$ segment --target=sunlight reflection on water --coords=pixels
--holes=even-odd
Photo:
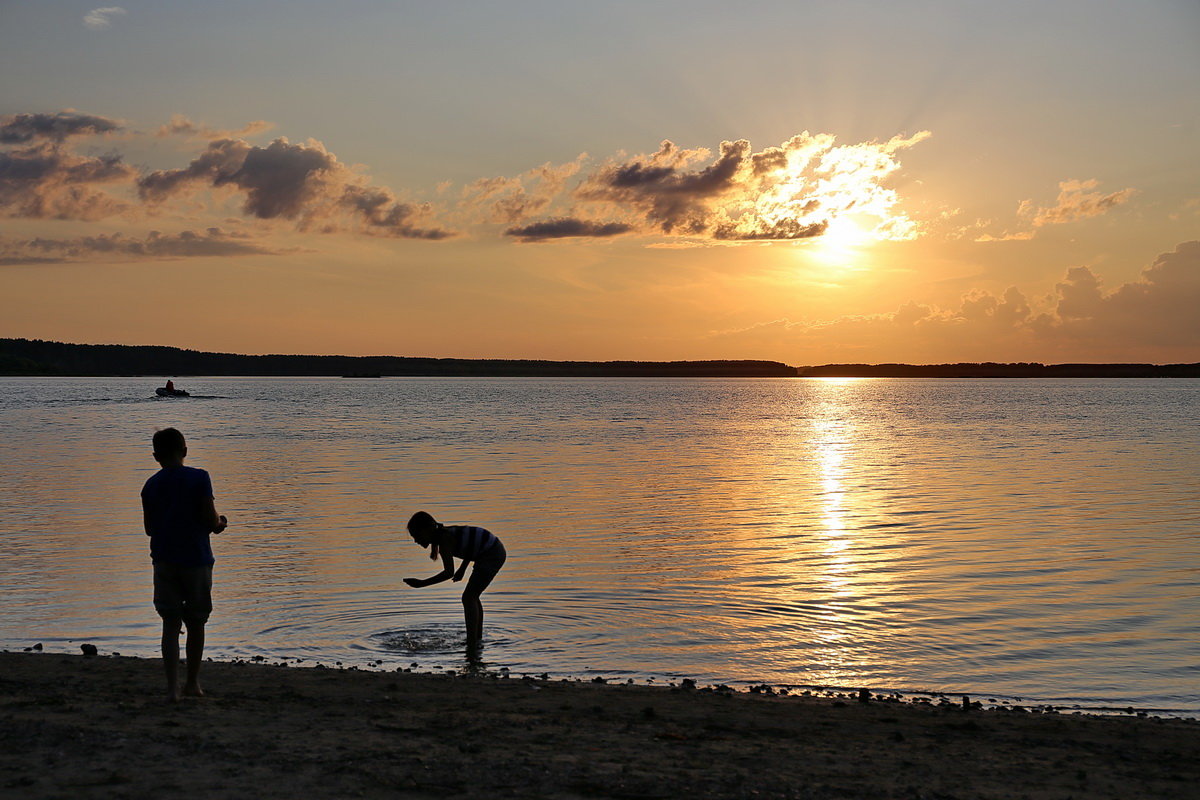
[[[236,379],[193,379],[187,401],[151,399],[153,380],[0,379],[0,530],[9,548],[0,566],[0,647],[22,647],[37,641],[70,650],[85,639],[127,654],[153,654],[157,641],[137,492],[153,470],[148,437],[157,428],[175,424],[189,437],[190,464],[208,469],[230,530],[213,541],[219,560],[208,651],[218,658],[266,653],[399,666],[418,655],[451,663],[464,641],[456,585],[410,590],[399,579],[438,570],[403,533],[403,522],[420,507],[444,519],[486,525],[504,538],[511,559],[487,594],[486,660],[517,672],[627,676],[689,676],[713,682],[762,682],[964,691],[1096,703],[1200,709],[1199,474],[1195,381]]]

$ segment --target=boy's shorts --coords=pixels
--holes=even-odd
[[[154,563],[154,605],[159,616],[165,619],[182,619],[186,622],[203,624],[207,621],[212,609],[211,589],[212,585],[212,565],[200,566],[183,566],[165,563]]]

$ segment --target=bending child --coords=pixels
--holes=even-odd
[[[480,597],[506,561],[506,551],[500,539],[484,528],[474,526],[456,525],[448,526],[440,524],[428,512],[418,511],[408,522],[407,528],[412,538],[423,547],[430,548],[430,559],[442,558],[443,571],[427,579],[405,578],[403,582],[415,588],[431,585],[450,579],[457,582],[464,577],[468,563],[475,562],[472,574],[462,595],[466,626],[468,648],[479,646],[482,636],[483,610]],[[462,560],[461,565],[455,571],[454,556]]]

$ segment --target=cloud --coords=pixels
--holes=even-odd
[[[60,263],[102,259],[107,261],[199,257],[216,257],[255,254],[276,254],[280,252],[261,245],[247,235],[227,232],[217,228],[209,228],[202,232],[184,231],[172,234],[151,231],[145,238],[128,237],[119,233],[63,239],[36,238],[32,240],[20,241],[0,239],[0,264],[23,264]]]
[[[586,154],[582,154],[574,160],[563,164],[555,165],[548,162],[516,177],[497,177],[481,179],[467,186],[463,191],[460,206],[482,221],[488,223],[498,223],[511,226],[545,210],[562,191],[567,181],[580,170]]]
[[[1132,187],[1105,194],[1100,192],[1088,191],[1100,186],[1097,179],[1083,180],[1067,180],[1058,183],[1059,193],[1053,206],[1037,208],[1032,200],[1024,200],[1018,205],[1017,216],[1028,221],[1029,229],[995,235],[985,233],[976,238],[976,242],[1026,241],[1034,238],[1038,229],[1047,225],[1063,224],[1106,214],[1114,208],[1129,201],[1138,191]]]
[[[100,30],[105,29],[111,26],[112,18],[116,16],[126,15],[127,11],[120,7],[104,7],[94,9],[88,12],[83,18],[84,25],[89,28],[95,30]]]
[[[198,124],[181,114],[176,114],[171,117],[170,122],[159,127],[155,132],[155,136],[162,138],[173,136],[180,136],[191,139],[197,139],[210,141],[220,139],[227,139],[252,136],[274,128],[274,124],[263,120],[253,121],[239,129],[235,130],[218,129]]]
[[[553,219],[620,220],[642,234],[724,241],[783,241],[814,238],[823,235],[834,220],[847,215],[874,220],[873,236],[878,239],[912,238],[918,233],[916,224],[897,210],[899,195],[883,184],[899,167],[897,152],[920,143],[932,135],[925,130],[911,137],[896,137],[888,141],[838,146],[833,135],[801,133],[780,145],[755,152],[747,140],[723,141],[715,158],[707,148],[685,149],[666,139],[654,153],[610,160],[587,174],[570,196],[575,206]]]
[[[1019,215],[1032,216],[1032,224],[1036,227],[1052,224],[1061,224],[1104,214],[1113,208],[1126,202],[1137,193],[1132,187],[1107,194],[1086,191],[1095,188],[1099,185],[1099,181],[1092,179],[1087,181],[1069,180],[1058,183],[1060,191],[1054,206],[1030,211],[1031,201],[1026,201],[1018,211]]]
[[[42,219],[58,219],[95,220],[126,212],[132,208],[128,203],[104,191],[94,188],[95,184],[112,184],[127,183],[136,177],[137,170],[123,162],[119,155],[77,156],[50,142],[27,147],[0,152],[0,216]]]
[[[505,231],[506,235],[516,237],[523,242],[537,242],[560,238],[577,237],[607,238],[630,232],[633,228],[626,223],[614,222],[602,223],[570,218],[558,218],[534,223],[521,227],[510,228]]]
[[[927,361],[1064,359],[1095,360],[1095,353],[1106,353],[1106,360],[1151,361],[1195,361],[1200,350],[1200,316],[1194,312],[1200,305],[1200,241],[1189,241],[1160,256],[1134,280],[1106,292],[1100,278],[1085,266],[1067,268],[1052,297],[1036,304],[1015,286],[999,294],[975,290],[964,295],[956,307],[943,309],[911,301],[886,314],[846,316],[827,321],[801,323],[778,319],[741,329],[714,332],[710,338],[735,342],[742,348],[755,345],[799,353],[812,364],[861,359],[873,361],[913,360],[912,352],[920,352]]]
[[[8,145],[29,143],[37,138],[57,142],[63,142],[69,137],[104,134],[121,130],[122,126],[118,122],[102,117],[84,114],[69,109],[52,114],[38,113],[0,116],[0,144]]]
[[[585,170],[586,154],[560,165],[548,162],[514,177],[491,177],[472,182],[461,191],[454,208],[437,210],[428,203],[412,202],[347,166],[315,139],[295,144],[282,136],[261,147],[242,137],[265,130],[269,124],[256,120],[236,132],[212,128],[178,114],[151,135],[205,141],[186,166],[142,172],[126,164],[118,154],[80,156],[72,149],[82,139],[125,130],[117,121],[67,110],[53,114],[25,114],[0,118],[0,168],[0,216],[93,220],[120,213],[131,217],[167,214],[167,204],[182,197],[239,198],[242,213],[257,220],[287,220],[302,231],[363,233],[409,239],[442,240],[457,235],[445,222],[451,219],[523,242],[571,238],[602,239],[627,234],[683,243],[727,244],[814,239],[824,235],[833,223],[846,216],[875,240],[913,238],[920,226],[899,210],[899,195],[885,184],[899,168],[898,153],[927,139],[930,133],[840,146],[832,135],[801,133],[776,146],[754,151],[746,139],[722,142],[715,157],[707,148],[683,148],[666,139],[655,152],[631,157],[621,154]],[[97,184],[110,184],[118,193],[103,191]]]
[[[344,165],[319,142],[312,140],[302,144],[292,144],[282,136],[266,147],[257,147],[239,139],[222,139],[210,142],[206,149],[184,169],[155,171],[138,179],[139,198],[157,205],[178,194],[205,188],[232,188],[244,193],[243,212],[260,219],[285,219],[295,221],[302,230],[337,231],[355,228],[403,238],[437,240],[453,236],[451,231],[425,225],[433,210],[429,206],[400,202],[388,188],[367,186],[367,180]],[[351,217],[358,225],[347,225],[344,218]]]
[[[1056,286],[1057,302],[1053,314],[1039,318],[1037,324],[1041,330],[1078,342],[1108,340],[1115,347],[1126,341],[1159,346],[1189,349],[1193,355],[1200,349],[1200,315],[1195,312],[1200,306],[1200,240],[1181,243],[1173,252],[1161,254],[1152,265],[1143,270],[1139,280],[1123,284],[1110,292],[1105,292],[1101,280],[1087,267],[1073,267]]]
[[[984,243],[989,242],[1012,241],[1027,241],[1032,239],[1036,236],[1036,231],[1028,230],[1029,231],[1006,232],[999,235],[994,235],[985,233],[976,238],[974,241]]]

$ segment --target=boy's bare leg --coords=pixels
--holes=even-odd
[[[204,694],[198,682],[198,676],[200,668],[205,640],[205,630],[204,623],[189,622],[187,626],[186,647],[186,682],[182,691],[183,695],[195,697],[203,696]]]
[[[178,702],[180,696],[177,679],[179,656],[179,640],[181,624],[181,620],[177,618],[164,618],[161,643],[161,647],[167,683],[167,702]],[[189,658],[189,672],[191,666]]]

